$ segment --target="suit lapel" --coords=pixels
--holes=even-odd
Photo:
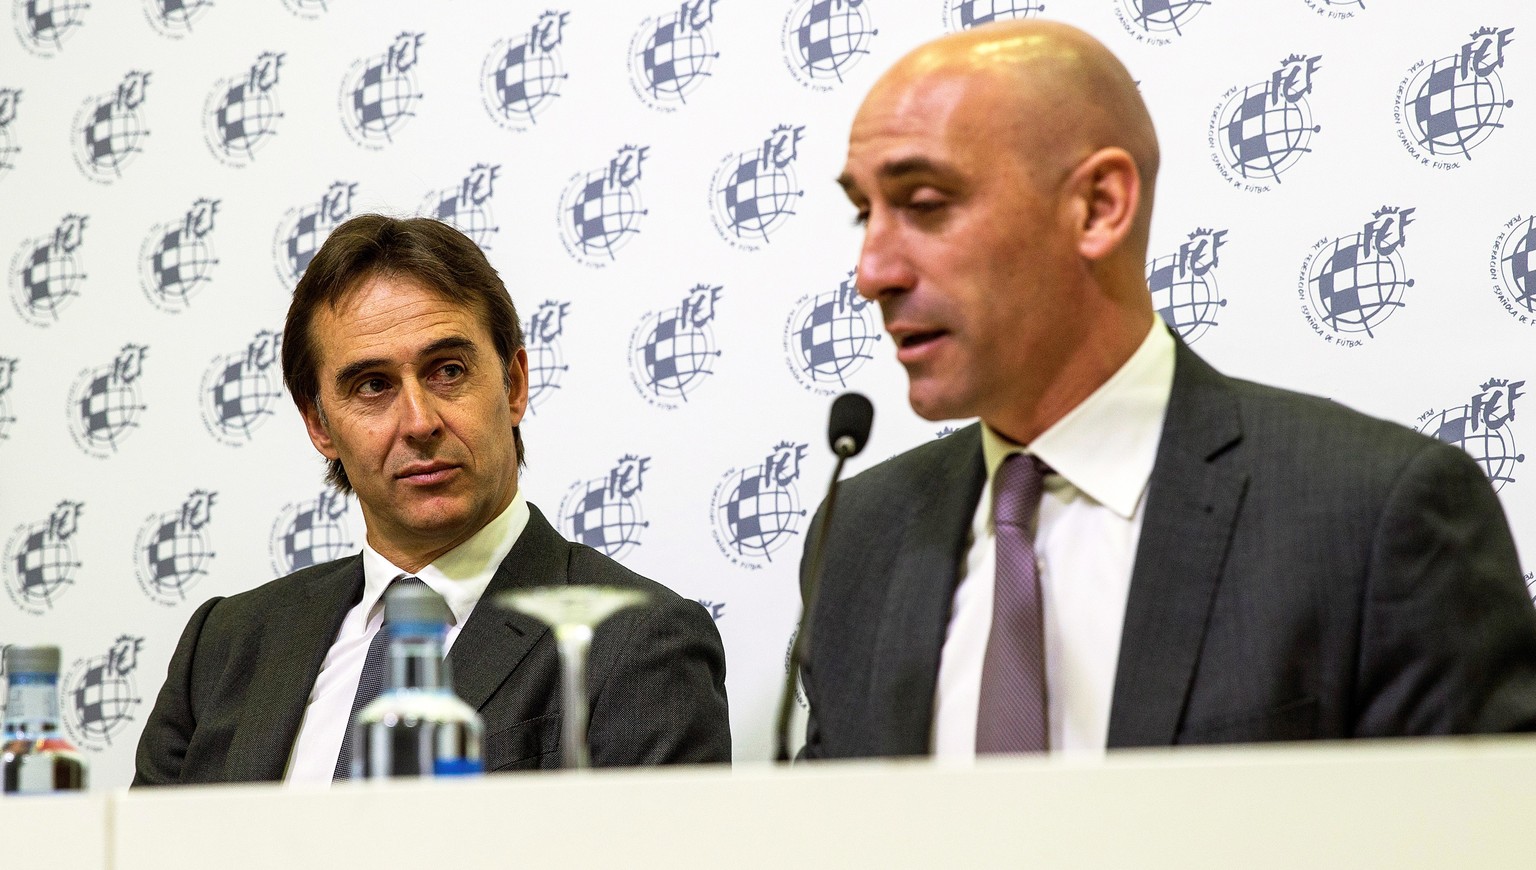
[[[341,561],[334,570],[311,577],[304,587],[304,595],[291,598],[275,611],[266,623],[247,697],[264,701],[259,705],[250,703],[230,746],[228,780],[237,781],[282,779],[317,674],[347,612],[361,597],[364,576],[360,556]]]
[[[1242,436],[1238,404],[1226,379],[1177,341],[1175,378],[1149,491],[1128,598],[1109,724],[1108,747],[1167,745],[1174,743],[1202,646],[1215,593],[1248,476],[1229,459]]]
[[[900,542],[882,610],[871,673],[871,721],[889,723],[877,730],[888,743],[879,754],[894,755],[927,754],[929,747],[937,673],[950,615],[959,569],[985,475],[978,424],[947,436],[939,462],[924,479],[911,481],[916,489],[909,513],[894,539]]]
[[[479,711],[526,656],[548,628],[534,617],[503,609],[495,604],[497,594],[520,588],[567,583],[567,559],[570,546],[553,528],[538,509],[529,504],[530,516],[526,526],[508,555],[503,561],[456,639],[448,657],[457,695]]]

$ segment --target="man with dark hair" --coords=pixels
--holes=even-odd
[[[1153,309],[1144,273],[1159,144],[1134,80],[1102,44],[1066,25],[1034,21],[983,26],[918,47],[879,79],[854,117],[841,184],[865,229],[856,278],[859,293],[879,304],[918,415],[932,420],[979,416],[977,423],[876,466],[847,482],[825,542],[826,562],[809,626],[807,757],[934,755],[958,760],[988,754],[1146,746],[1485,732],[1536,728],[1536,621],[1499,502],[1475,460],[1449,445],[1329,402],[1222,376],[1169,333]]]
[[[704,609],[586,547],[566,542],[518,490],[523,447],[518,426],[528,405],[528,365],[516,312],[500,278],[471,239],[437,221],[364,215],[337,227],[313,259],[294,292],[285,330],[284,377],[334,487],[356,495],[368,528],[362,554],[302,570],[242,594],[207,601],[190,618],[138,747],[135,785],[256,780],[328,782],[349,770],[348,719],[365,700],[366,672],[381,659],[384,590],[396,581],[421,582],[443,597],[454,617],[446,638],[455,690],[484,717],[487,771],[560,767],[559,665],[552,638],[542,622],[499,610],[487,599],[514,588],[573,583],[626,587],[646,592],[648,603],[613,616],[596,635],[589,660],[591,761],[597,766],[730,761],[722,641]]]

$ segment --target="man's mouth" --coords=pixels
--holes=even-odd
[[[892,331],[892,336],[896,344],[898,362],[906,364],[918,361],[935,346],[937,342],[948,334],[944,329],[922,329],[904,330]]]
[[[397,480],[416,485],[434,485],[448,480],[457,470],[458,466],[444,462],[428,462],[426,463],[414,463],[404,467],[395,475]]]

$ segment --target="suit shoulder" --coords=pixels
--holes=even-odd
[[[685,600],[664,584],[643,576],[626,567],[594,548],[574,542],[569,542],[568,576],[575,582],[583,584],[604,585],[636,590],[645,593],[650,601],[657,604]]]
[[[972,464],[981,467],[981,447],[980,424],[973,424],[942,437],[933,439],[878,463],[843,482],[843,492],[853,498],[882,498],[894,494],[905,494],[911,490],[915,481],[924,481],[944,470]]]
[[[213,626],[227,623],[256,624],[260,616],[282,604],[304,596],[308,587],[317,582],[325,582],[337,577],[347,578],[360,569],[361,558],[360,554],[308,567],[269,581],[251,589],[222,598],[208,616]]]

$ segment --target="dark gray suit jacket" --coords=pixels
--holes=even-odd
[[[1464,452],[1396,425],[1360,415],[1331,402],[1224,377],[1179,343],[1171,399],[1151,480],[1126,611],[1108,731],[1109,747],[1536,730],[1536,622],[1501,506],[1477,464]],[[805,757],[911,756],[929,753],[935,682],[957,577],[985,474],[977,425],[877,465],[845,483],[828,537],[826,565],[812,619],[805,683],[811,710]]]
[[[552,637],[543,622],[492,606],[495,595],[516,588],[568,583],[601,584],[641,589],[651,595],[648,604],[615,614],[597,633],[590,654],[590,745],[594,766],[731,761],[724,653],[717,629],[704,609],[587,547],[565,541],[534,507],[529,522],[456,639],[449,655],[456,692],[486,721],[484,752],[487,771],[559,767],[560,671]],[[134,785],[280,780],[316,677],[346,612],[361,599],[363,573],[360,555],[302,570],[239,595],[210,600],[193,613],[169,665],[168,675],[139,742]]]

